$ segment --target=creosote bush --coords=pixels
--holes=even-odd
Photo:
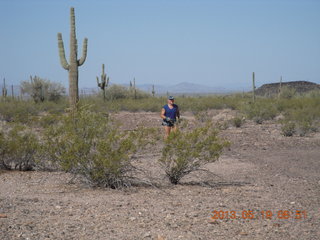
[[[71,112],[61,117],[61,122],[48,128],[45,135],[45,150],[50,156],[52,162],[57,164],[57,166],[63,170],[74,174],[83,176],[85,180],[94,185],[116,188],[124,186],[129,186],[134,168],[130,161],[130,157],[136,152],[139,138],[134,132],[120,132],[107,114],[92,112],[86,105],[75,112]]]
[[[34,134],[29,130],[25,127],[19,124],[15,124],[7,131],[0,131],[0,169],[13,170],[17,170],[24,171],[31,170],[36,166],[35,162],[36,154],[39,148],[39,144],[38,140]]]
[[[36,104],[37,103],[45,101],[45,100],[57,102],[58,101],[65,95],[66,91],[64,86],[59,83],[40,78],[41,77],[33,76],[35,77],[31,77],[30,81],[22,81],[21,84],[21,90],[23,94],[27,94],[32,97],[32,98]]]
[[[248,118],[254,120],[257,124],[261,124],[266,120],[271,120],[275,118],[278,113],[278,112],[275,105],[273,104],[273,100],[267,99],[257,99],[256,102],[249,104],[245,105],[242,110]]]
[[[283,135],[287,137],[292,136],[294,135],[295,131],[295,123],[291,122],[287,122],[283,124],[281,128],[282,132]]]
[[[107,88],[105,92],[106,96],[106,99],[110,100],[123,99],[131,99],[135,98],[136,99],[141,99],[150,97],[151,99],[151,95],[145,92],[138,89],[135,89],[135,92],[131,89],[121,85],[118,85],[114,84]]]
[[[233,126],[236,126],[234,127],[240,128],[242,125],[244,121],[241,117],[233,117],[235,118],[231,119]]]
[[[295,97],[296,95],[296,90],[294,88],[286,86],[285,86],[281,88],[281,91],[279,96],[281,97],[279,98],[286,99],[291,99]]]
[[[223,148],[229,145],[229,143],[225,141],[221,141],[217,136],[217,132],[212,125],[208,124],[189,131],[177,131],[176,133],[172,133],[165,142],[165,145],[162,151],[162,155],[159,161],[171,183],[176,184],[186,175],[194,171],[199,170],[200,167],[208,163],[216,161],[219,157]]]

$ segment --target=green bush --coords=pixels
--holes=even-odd
[[[301,97],[288,100],[282,100],[281,104],[283,109],[283,113],[286,122],[295,122],[295,129],[296,133],[300,136],[304,136],[311,132],[318,131],[319,127],[320,115],[320,98],[310,97]]]
[[[13,100],[15,101],[1,102],[0,105],[0,120],[3,120],[9,122],[23,123],[27,123],[32,115],[36,115],[38,112],[37,107],[36,109],[35,104],[29,101],[19,101]]]
[[[287,99],[291,99],[295,97],[296,95],[296,89],[292,88],[293,87],[284,86],[281,88],[280,95],[279,93],[280,98]]]
[[[233,125],[234,126],[238,128],[240,128],[241,127],[243,123],[243,119],[239,117],[235,117],[231,120]]]
[[[134,98],[139,99],[151,97],[151,95],[138,89],[135,89],[135,93],[133,88],[128,88],[124,86],[113,84],[115,85],[112,85],[106,89],[106,98],[107,100],[126,99],[132,99]]]
[[[10,122],[21,123],[26,124],[33,120],[35,116],[38,116],[44,113],[44,112],[57,114],[58,113],[63,113],[65,108],[68,104],[67,101],[63,101],[62,99],[58,102],[47,102],[47,101],[36,104],[32,100],[26,101],[19,101],[15,100],[4,102],[0,102],[0,120]]]
[[[194,112],[195,119],[196,119],[198,123],[205,123],[210,121],[212,117],[210,117],[209,113],[206,111],[200,111],[198,112]]]
[[[67,114],[61,117],[61,122],[48,128],[45,134],[45,140],[44,149],[50,156],[52,162],[57,164],[62,170],[81,175],[90,183],[96,185],[114,188],[130,185],[131,175],[134,169],[130,161],[132,154],[136,151],[139,138],[136,133],[132,132],[120,133],[116,125],[110,120],[108,115],[91,111],[88,107],[82,107],[76,112]]]
[[[243,106],[242,111],[248,118],[253,120],[260,125],[263,121],[267,120],[271,120],[275,118],[276,117],[278,113],[277,108],[273,99],[257,99],[255,103],[247,104]]]
[[[65,87],[60,84],[61,83],[52,82],[48,80],[40,78],[41,77],[34,76],[33,78],[31,77],[30,81],[22,81],[21,84],[21,90],[23,94],[27,94],[32,97],[35,103],[42,102],[46,100],[53,101],[59,101],[66,92]]]
[[[25,127],[21,125],[15,124],[8,132],[0,131],[0,168],[9,170],[13,169],[23,171],[32,170],[35,166],[35,158],[36,154],[39,149],[39,144],[38,140],[34,134],[29,130]]]
[[[291,122],[287,122],[283,124],[281,128],[282,132],[283,135],[288,137],[289,136],[293,136],[295,132],[295,125],[296,127],[295,123]]]
[[[217,131],[209,124],[189,131],[177,131],[176,133],[172,133],[165,142],[165,145],[162,151],[162,156],[159,161],[171,183],[176,184],[180,181],[182,177],[192,172],[197,170],[202,166],[208,163],[216,161],[219,157],[223,148],[229,144],[220,140],[217,135]]]

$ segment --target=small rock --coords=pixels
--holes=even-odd
[[[246,236],[248,235],[248,233],[243,231],[242,230],[239,234],[239,235]]]
[[[134,221],[137,219],[134,217],[130,217],[129,220]]]
[[[148,232],[144,234],[143,237],[144,238],[148,238],[152,237],[151,233],[149,232]]]
[[[295,204],[295,202],[290,202],[291,205]]]
[[[5,214],[0,214],[0,218],[7,218],[7,215]]]
[[[165,240],[165,237],[164,237],[160,235],[158,235],[157,240]]]

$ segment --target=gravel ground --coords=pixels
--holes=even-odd
[[[160,153],[160,146],[154,146],[144,153],[137,156],[136,163],[144,168],[158,182],[159,186],[142,186],[121,190],[90,188],[68,174],[60,172],[21,172],[13,171],[0,173],[0,239],[6,240],[17,239],[140,239],[176,240],[181,239],[320,239],[320,134],[316,133],[306,137],[283,137],[280,133],[280,127],[274,120],[259,125],[247,120],[241,128],[230,127],[220,132],[221,136],[232,142],[230,149],[226,150],[217,162],[205,165],[210,172],[197,172],[185,177],[180,184],[174,186],[169,184],[157,163]],[[130,129],[133,125],[160,126],[159,113],[132,113],[122,112],[115,115],[123,124],[123,128]],[[212,120],[230,119],[236,113],[230,110],[211,111]],[[192,113],[185,113],[186,118],[193,119]],[[273,215],[266,219],[266,213]],[[215,215],[219,219],[212,219]]]

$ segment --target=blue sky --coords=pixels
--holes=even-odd
[[[94,0],[88,1],[76,0],[0,0],[0,79],[6,78],[7,83],[18,85],[20,81],[29,79],[30,74],[68,85],[68,73],[60,65],[57,43],[57,33],[62,32],[67,58],[69,57],[69,14],[71,6],[75,7],[79,58],[81,57],[83,37],[88,37],[88,54],[86,62],[79,69],[79,87],[96,87],[96,76],[100,75],[102,62],[106,65],[107,73],[113,83],[127,83],[135,77],[137,84],[151,84],[168,85],[184,82],[196,83],[216,87],[222,87],[232,90],[243,90],[250,89],[252,72],[255,72],[257,86],[267,83],[278,81],[282,75],[284,81],[309,80],[320,84],[320,0],[163,0]]]

